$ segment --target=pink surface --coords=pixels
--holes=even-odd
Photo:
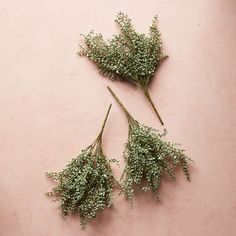
[[[1,27],[0,48],[0,69],[1,73],[0,90],[0,236],[55,236],[93,235],[102,236],[155,235],[168,236],[232,236],[236,235],[236,158],[236,114],[235,110],[236,94],[236,56],[236,2],[232,0],[171,0],[127,1],[121,0],[81,1],[9,0],[0,2],[0,23]],[[45,171],[56,171],[62,169],[70,159],[78,154],[82,148],[88,146],[97,134],[109,103],[113,103],[112,111],[104,134],[104,150],[109,157],[121,160],[122,167],[114,170],[119,178],[124,163],[121,157],[127,135],[127,123],[124,116],[106,89],[107,85],[111,86],[138,120],[157,128],[161,128],[153,112],[140,91],[119,82],[114,83],[100,76],[95,67],[85,58],[79,58],[76,54],[79,41],[79,34],[89,32],[92,28],[108,37],[117,31],[113,22],[116,13],[121,10],[129,14],[138,30],[145,32],[154,15],[158,13],[165,50],[170,56],[157,74],[150,91],[166,124],[169,139],[181,142],[195,162],[192,168],[192,182],[187,184],[181,172],[176,182],[163,181],[160,193],[162,201],[157,204],[149,194],[141,194],[135,198],[135,207],[132,211],[123,197],[116,197],[116,207],[112,210],[108,210],[89,226],[86,231],[81,231],[78,218],[61,218],[57,203],[50,202],[43,194],[53,186],[44,175]]]

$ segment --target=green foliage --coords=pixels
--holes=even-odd
[[[113,189],[117,182],[114,177],[111,169],[110,162],[114,162],[116,160],[108,160],[104,154],[102,148],[102,135],[105,125],[111,106],[110,106],[103,124],[102,129],[98,136],[92,144],[80,153],[78,157],[74,158],[62,171],[54,173],[55,172],[46,173],[48,177],[56,181],[57,185],[48,193],[46,195],[51,197],[55,200],[59,200],[61,203],[61,208],[63,215],[79,214],[81,221],[81,226],[85,227],[87,223],[97,216],[97,214],[105,209],[105,207],[111,207],[113,203]]]
[[[182,168],[187,179],[190,181],[190,176],[187,161],[191,159],[185,155],[184,150],[178,148],[178,144],[165,141],[163,138],[166,134],[166,129],[163,134],[150,127],[142,125],[138,121],[134,119],[111,89],[107,87],[113,96],[121,106],[127,117],[129,125],[129,133],[124,156],[126,162],[126,166],[122,175],[123,189],[127,198],[132,202],[134,193],[134,188],[135,184],[141,191],[151,190],[156,198],[159,199],[158,195],[158,191],[160,184],[162,175],[168,175],[175,180],[175,173],[177,166]]]
[[[147,35],[136,32],[131,23],[131,19],[129,19],[127,15],[123,13],[119,13],[115,21],[120,29],[120,33],[114,36],[111,40],[105,41],[101,34],[95,34],[93,31],[86,35],[84,35],[84,40],[86,47],[81,46],[80,55],[87,56],[90,60],[96,64],[101,74],[109,77],[114,80],[119,79],[136,84],[143,92],[151,104],[154,110],[163,125],[163,122],[152,101],[148,92],[148,86],[154,75],[155,71],[163,60],[168,56],[162,53],[162,43],[157,26],[157,17],[155,16],[151,25],[149,34]]]
[[[92,32],[84,36],[84,40],[87,47],[86,48],[82,47],[80,54],[88,57],[92,61],[96,63],[101,73],[113,79],[118,79],[122,78],[136,83],[138,86],[143,87],[147,86],[154,73],[156,68],[166,56],[162,52],[162,43],[160,38],[160,34],[157,28],[157,17],[155,17],[150,28],[150,32],[148,36],[144,34],[137,33],[134,29],[128,16],[122,13],[119,13],[115,21],[120,29],[120,34],[114,36],[114,38],[108,41],[104,40],[101,34],[95,34]]]

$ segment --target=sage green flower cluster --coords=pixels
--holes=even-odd
[[[96,217],[98,213],[103,211],[107,207],[111,207],[113,203],[113,188],[118,185],[118,184],[114,177],[110,163],[115,161],[114,159],[108,160],[104,154],[102,148],[102,134],[107,117],[111,107],[110,106],[101,131],[95,141],[88,147],[80,153],[78,157],[74,158],[62,171],[54,173],[53,172],[47,173],[48,177],[57,182],[57,186],[53,188],[51,192],[47,193],[46,195],[51,197],[55,200],[59,200],[61,203],[61,208],[63,215],[79,214],[82,228],[86,226],[86,224]]]
[[[143,125],[136,120],[135,120],[112,90],[108,86],[108,89],[116,100],[120,105],[125,113],[129,124],[129,129],[128,140],[126,144],[126,148],[124,154],[126,165],[122,175],[122,181],[123,191],[132,204],[135,186],[137,186],[139,190],[144,191],[151,190],[156,198],[159,199],[158,195],[158,191],[160,184],[163,175],[168,175],[175,179],[175,172],[177,167],[182,167],[188,181],[190,181],[190,176],[187,161],[191,159],[185,154],[183,149],[178,149],[178,144],[165,141],[163,138],[166,134],[166,130],[162,133],[150,127]]]
[[[166,130],[162,133],[150,127],[144,125],[134,119],[113,91],[108,87],[109,91],[121,107],[127,118],[129,126],[129,130],[128,139],[125,146],[124,157],[126,164],[121,178],[120,183],[115,179],[111,166],[111,162],[117,162],[113,159],[109,160],[105,155],[102,148],[102,137],[104,129],[111,108],[111,104],[108,110],[100,132],[94,142],[80,153],[78,157],[74,158],[62,171],[46,173],[48,177],[56,182],[56,186],[46,195],[60,202],[61,209],[63,216],[74,214],[80,215],[82,229],[104,209],[113,205],[113,190],[117,186],[133,205],[133,199],[136,189],[143,191],[152,191],[155,197],[159,200],[158,191],[164,175],[170,176],[172,179],[176,179],[176,170],[181,167],[187,179],[190,182],[190,175],[188,167],[188,163],[191,159],[186,155],[184,150],[178,147],[178,144],[163,140],[166,134]],[[120,12],[115,20],[121,32],[110,40],[105,41],[101,34],[95,34],[94,32],[84,35],[85,47],[81,46],[80,55],[86,56],[97,65],[100,73],[114,80],[120,80],[133,83],[142,90],[154,110],[162,125],[164,125],[162,120],[152,100],[148,91],[148,87],[156,69],[160,66],[161,62],[167,57],[162,51],[162,44],[157,26],[157,17],[154,18],[148,35],[137,33],[134,29],[128,16]]]
[[[145,126],[136,121],[130,124],[128,140],[126,144],[126,149],[124,155],[126,162],[126,166],[123,173],[123,185],[127,198],[132,201],[134,192],[134,185],[138,186],[139,190],[144,191],[151,190],[154,194],[157,199],[159,199],[157,191],[158,191],[162,176],[166,174],[175,179],[175,169],[178,165],[182,167],[187,178],[187,180],[190,180],[190,177],[187,165],[187,161],[189,158],[185,155],[184,151],[178,148],[176,144],[169,142],[167,142],[162,139],[166,134],[166,132],[162,133],[159,132],[150,127]]]
[[[160,37],[160,33],[157,27],[157,17],[155,16],[150,27],[150,31],[148,35],[137,33],[131,23],[131,21],[126,14],[120,12],[115,20],[120,30],[120,34],[115,35],[111,40],[106,41],[101,34],[95,34],[93,31],[86,35],[83,35],[86,47],[82,46],[79,52],[80,55],[87,56],[90,60],[96,64],[101,74],[115,80],[117,79],[133,83],[141,89],[146,97],[148,99],[160,121],[163,125],[163,122],[149,94],[148,89],[150,82],[153,77],[156,70],[164,59],[168,56],[162,53],[162,42]]]

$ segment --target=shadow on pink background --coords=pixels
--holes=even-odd
[[[1,26],[0,67],[1,72],[0,85],[0,236],[72,236],[76,235],[117,236],[157,236],[232,236],[236,235],[235,221],[236,217],[236,143],[236,81],[236,2],[232,0],[174,0],[126,1],[122,0],[80,1],[9,0],[0,2],[0,22]],[[85,58],[79,58],[76,54],[79,42],[79,34],[89,32],[92,28],[108,37],[117,32],[114,22],[115,15],[120,10],[128,13],[137,29],[145,33],[154,15],[158,14],[165,52],[170,56],[157,73],[150,89],[151,94],[165,122],[168,133],[168,139],[180,142],[195,162],[192,168],[192,183],[187,183],[180,172],[176,182],[164,180],[160,191],[161,203],[155,202],[150,194],[139,194],[135,199],[135,205],[133,211],[122,197],[115,197],[116,208],[106,211],[84,231],[80,231],[79,218],[68,217],[64,220],[61,218],[57,203],[50,202],[43,194],[54,186],[45,176],[45,171],[56,171],[61,169],[84,148],[88,146],[97,134],[105,112],[110,102],[114,104],[104,134],[104,149],[108,157],[119,159],[121,163],[121,168],[114,167],[116,176],[120,176],[124,163],[122,154],[127,136],[127,124],[126,119],[106,89],[107,84],[114,89],[135,117],[142,122],[155,128],[162,129],[152,110],[140,91],[130,86],[101,77],[94,66]]]

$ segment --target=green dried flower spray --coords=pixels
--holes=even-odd
[[[87,223],[97,216],[97,214],[105,209],[105,207],[111,207],[113,203],[113,189],[118,183],[115,179],[111,169],[110,162],[115,162],[115,159],[108,160],[105,155],[102,148],[102,134],[111,108],[111,104],[108,110],[100,132],[94,142],[80,153],[78,157],[74,158],[62,171],[54,173],[55,172],[46,173],[48,177],[57,182],[57,186],[53,188],[51,192],[45,194],[48,196],[53,197],[54,200],[59,200],[61,203],[61,209],[64,216],[73,214],[77,214],[80,216],[82,229]]]
[[[126,196],[131,203],[133,203],[134,187],[138,187],[139,190],[144,191],[151,190],[156,198],[159,199],[157,191],[158,192],[162,176],[166,174],[175,180],[176,167],[182,167],[187,180],[190,181],[190,177],[187,160],[191,160],[184,152],[184,150],[177,147],[178,144],[164,141],[163,138],[166,134],[166,130],[162,133],[150,127],[143,125],[133,118],[112,90],[108,86],[108,89],[119,104],[123,110],[127,118],[129,126],[128,140],[126,144],[126,148],[124,154],[126,165],[121,178],[123,190]]]
[[[83,35],[86,47],[81,46],[80,55],[87,56],[90,60],[96,64],[101,74],[115,80],[120,79],[127,82],[131,82],[141,89],[153,108],[162,125],[164,124],[149,94],[148,88],[156,70],[167,56],[162,51],[162,42],[160,37],[160,33],[157,27],[157,16],[155,16],[150,27],[150,31],[148,35],[137,33],[131,23],[131,21],[126,14],[119,12],[115,21],[120,29],[120,33],[114,36],[111,40],[105,41],[100,33],[95,35],[93,31],[86,35]]]

